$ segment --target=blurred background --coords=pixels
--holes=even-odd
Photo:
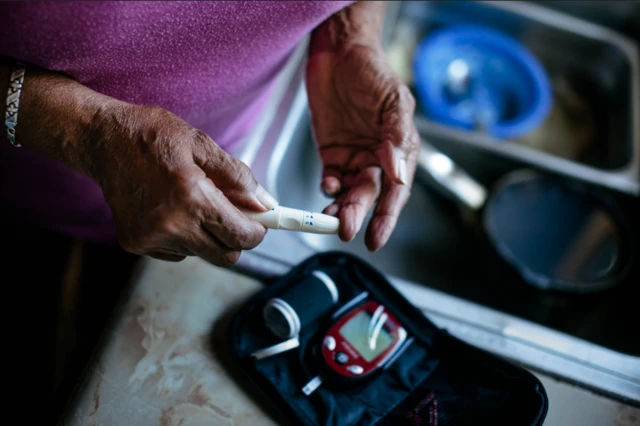
[[[413,90],[419,104],[415,120],[424,141],[421,182],[428,193],[427,204],[442,203],[439,213],[431,212],[432,226],[443,230],[439,253],[427,253],[442,260],[440,268],[429,272],[433,287],[552,327],[624,353],[640,355],[640,337],[628,324],[636,323],[640,259],[635,247],[640,241],[640,56],[640,1],[537,1],[533,2],[389,2],[385,39],[391,64]],[[76,241],[33,226],[28,234],[17,234],[11,221],[3,220],[13,247],[4,255],[9,293],[7,325],[19,318],[34,318],[39,326],[9,339],[22,349],[15,355],[32,367],[14,378],[17,390],[36,390],[56,419],[96,345],[116,303],[132,277],[137,258],[117,248]],[[553,235],[529,252],[537,234],[523,231],[537,225],[547,231],[561,210],[574,216],[563,217],[567,236],[553,228]],[[384,271],[410,275],[417,265],[423,265],[420,248],[405,244],[416,254]],[[479,254],[483,246],[470,237],[471,229],[488,235],[487,241],[497,247],[495,259]],[[557,248],[567,262],[560,268],[557,258],[544,260],[540,254]],[[474,274],[494,283],[488,290],[470,284]],[[459,214],[472,228],[451,222],[447,217]],[[513,229],[500,225],[515,215],[520,219]],[[461,261],[471,266],[446,276]],[[557,209],[559,192],[569,204]],[[534,174],[511,175],[526,168]],[[418,219],[429,212],[423,210],[411,216]],[[552,287],[557,293],[537,292]],[[520,275],[504,266],[507,261]],[[587,254],[577,249],[591,247]],[[576,293],[589,294],[576,299]],[[521,282],[533,285],[512,286]]]

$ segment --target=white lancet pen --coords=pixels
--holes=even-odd
[[[248,218],[258,222],[267,228],[272,229],[283,229],[308,233],[323,234],[337,234],[340,222],[338,218],[329,215],[285,207],[278,206],[266,212],[252,212],[244,210],[243,212]]]

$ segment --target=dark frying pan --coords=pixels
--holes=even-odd
[[[622,211],[612,198],[585,185],[530,170],[517,170],[502,177],[489,191],[446,156],[423,140],[418,169],[418,178],[425,178],[428,183],[455,200],[474,217],[489,241],[504,260],[518,271],[525,281],[539,288],[581,293],[593,292],[609,288],[621,282],[629,271],[636,243],[627,220]]]

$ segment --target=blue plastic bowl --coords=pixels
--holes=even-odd
[[[413,66],[415,86],[419,104],[431,119],[444,124],[468,130],[477,129],[478,113],[495,119],[483,122],[485,132],[499,139],[511,139],[525,135],[539,126],[550,112],[552,101],[552,89],[548,76],[540,63],[526,48],[510,37],[488,28],[474,25],[460,25],[437,30],[423,39],[416,50]],[[469,67],[472,83],[469,95],[463,99],[450,96],[447,84],[447,69],[453,60],[462,59]]]

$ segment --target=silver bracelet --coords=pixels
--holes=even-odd
[[[26,71],[25,64],[18,62],[14,70],[11,75],[8,89],[6,103],[5,124],[7,131],[7,136],[10,143],[16,147],[22,146],[16,142],[16,128],[18,121],[18,113],[21,91],[24,81],[24,76]]]

